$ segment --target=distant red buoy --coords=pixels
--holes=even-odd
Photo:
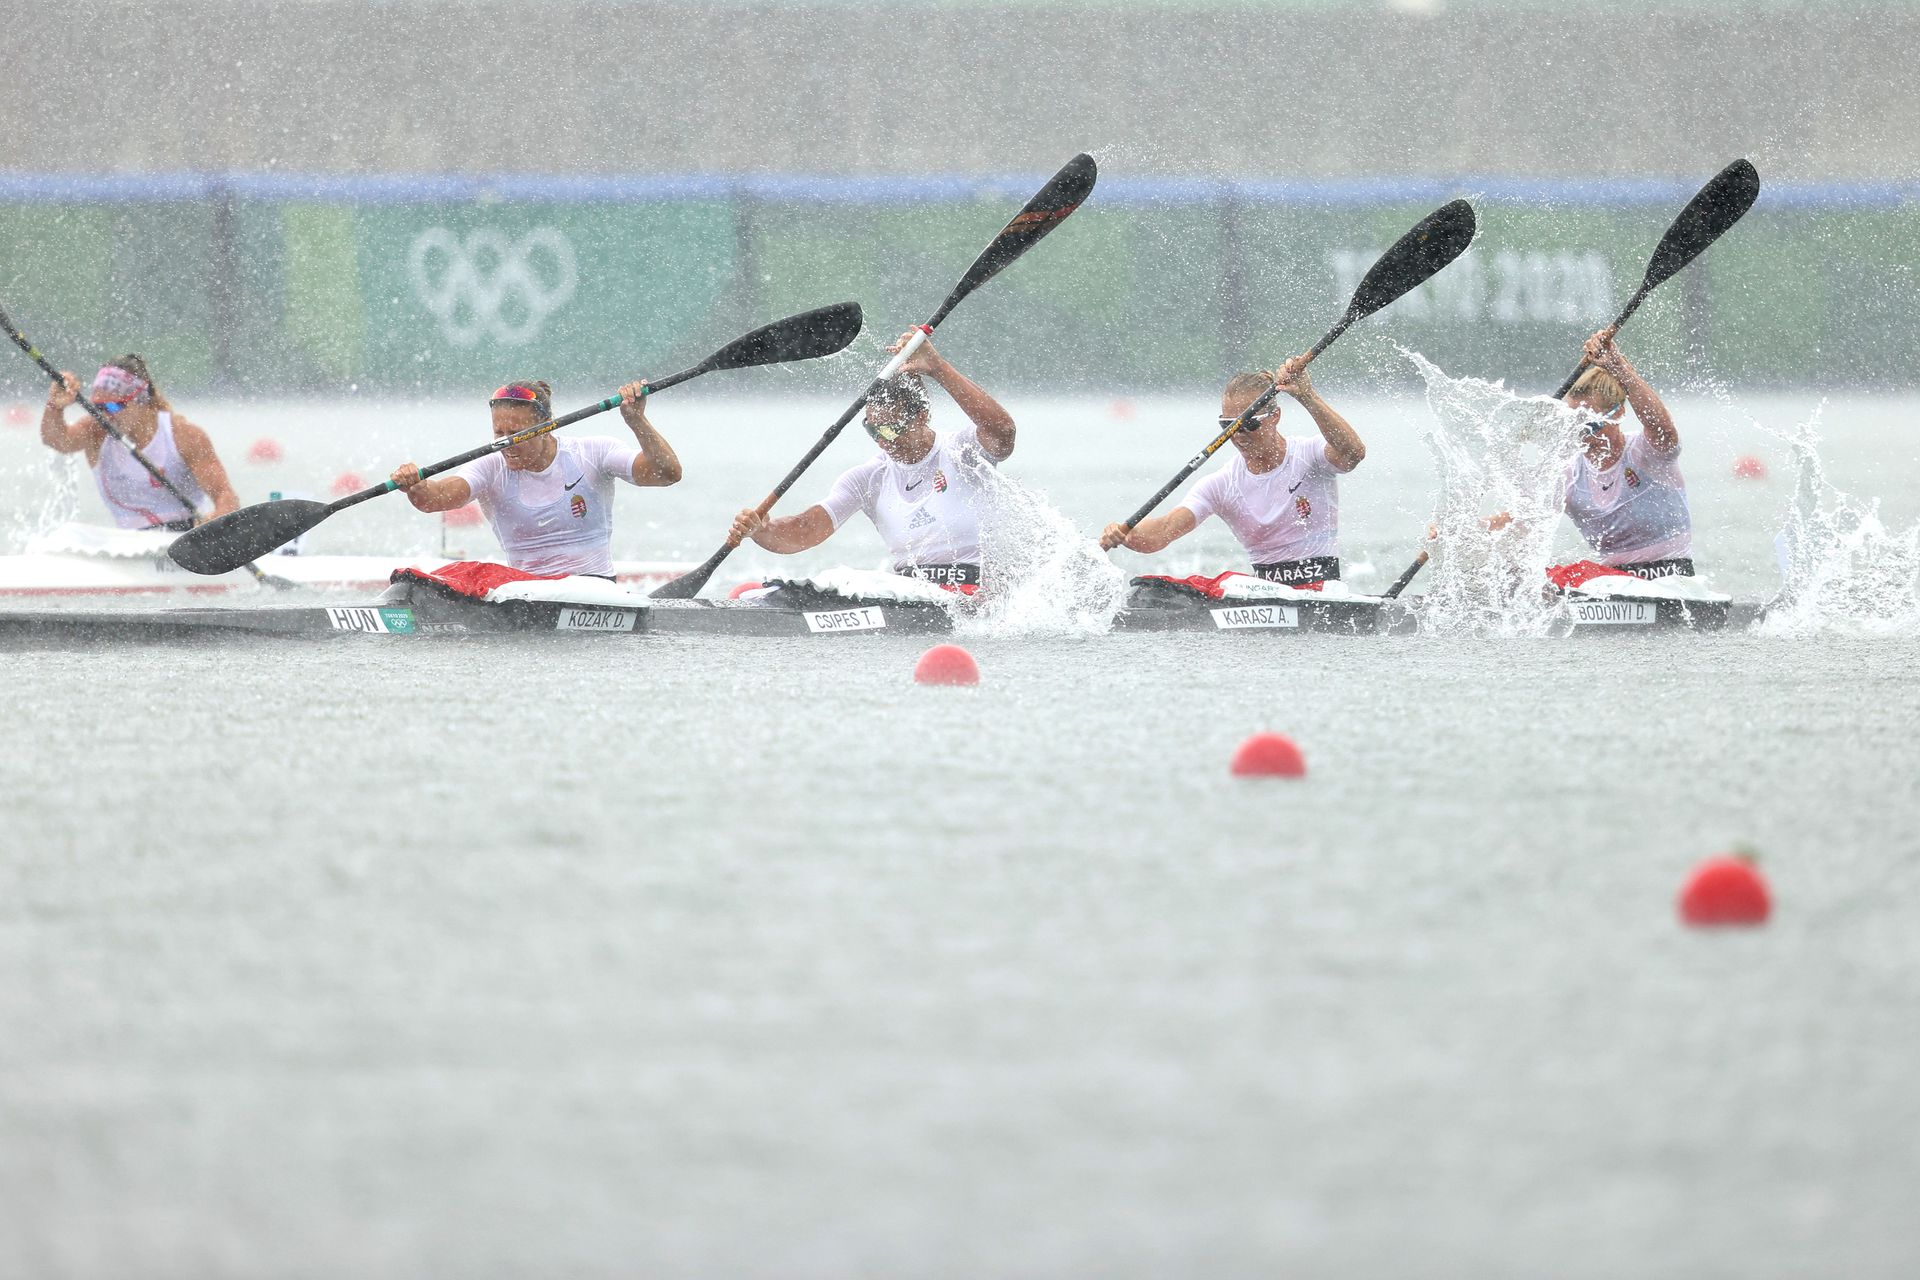
[[[1678,902],[1679,917],[1688,925],[1699,927],[1734,926],[1756,926],[1764,923],[1770,915],[1770,895],[1766,881],[1752,861],[1741,856],[1723,855],[1707,859],[1694,868],[1683,887]]]
[[[1117,421],[1131,421],[1135,416],[1135,404],[1129,399],[1121,397],[1111,400],[1108,407],[1110,416]]]
[[[733,587],[729,593],[728,599],[737,600],[750,591],[761,589],[764,583],[748,581],[740,583]]]
[[[472,527],[483,523],[484,517],[477,504],[471,503],[443,512],[443,523],[450,527]]]
[[[980,678],[979,669],[972,655],[964,648],[951,644],[940,644],[925,652],[917,662],[913,673],[916,683],[932,685],[977,685]]]
[[[1755,455],[1741,455],[1735,458],[1731,472],[1735,478],[1757,480],[1765,480],[1768,476],[1768,469],[1763,459]]]
[[[5,420],[8,425],[14,427],[23,427],[31,425],[33,418],[33,414],[29,406],[23,403],[16,403],[8,406],[5,412]]]
[[[330,486],[330,490],[335,497],[345,497],[366,487],[364,482],[358,474],[349,471],[342,473],[335,477]]]
[[[1292,740],[1280,734],[1262,732],[1254,734],[1241,743],[1232,757],[1231,772],[1233,776],[1303,777],[1306,771],[1303,754]]]
[[[283,450],[279,442],[269,437],[264,437],[253,442],[248,451],[248,461],[257,464],[272,464],[283,460]]]

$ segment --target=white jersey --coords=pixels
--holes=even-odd
[[[1237,454],[1229,464],[1198,482],[1179,505],[1189,510],[1198,525],[1216,513],[1236,536],[1256,566],[1337,555],[1338,475],[1328,460],[1324,438],[1313,436],[1286,437],[1286,453],[1279,467],[1258,476],[1250,471],[1244,457]]]
[[[102,500],[116,525],[123,528],[148,528],[191,519],[211,508],[206,496],[177,449],[171,412],[159,411],[154,437],[139,451],[178,490],[194,501],[194,510],[184,510],[176,497],[135,458],[127,446],[109,435],[102,443],[93,470]]]
[[[611,576],[613,572],[610,548],[614,483],[622,478],[630,483],[638,449],[608,437],[558,437],[555,457],[542,472],[516,471],[507,467],[501,452],[465,464],[449,473],[466,481],[514,568],[541,575],[585,574]]]
[[[1620,456],[1604,471],[1595,467],[1583,451],[1570,462],[1564,477],[1564,508],[1600,561],[1610,567],[1690,556],[1691,552],[1691,522],[1684,481],[1677,465],[1678,449],[1664,455],[1641,433],[1627,436]]]
[[[866,512],[888,548],[896,571],[907,572],[919,566],[980,564],[980,517],[988,468],[1000,461],[988,453],[971,424],[950,433],[935,433],[935,445],[921,461],[904,464],[882,454],[841,474],[822,504],[837,529],[858,510]]]

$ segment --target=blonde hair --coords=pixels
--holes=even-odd
[[[1596,409],[1605,414],[1610,414],[1620,409],[1626,402],[1625,392],[1618,380],[1609,372],[1596,366],[1590,366],[1582,373],[1569,390],[1569,398],[1584,397]]]
[[[1256,397],[1267,389],[1271,381],[1265,374],[1257,372],[1239,372],[1232,376],[1223,390],[1223,397]]]

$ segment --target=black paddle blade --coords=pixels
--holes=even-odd
[[[1346,316],[1355,321],[1377,312],[1438,273],[1467,249],[1475,236],[1477,224],[1474,209],[1464,199],[1454,199],[1427,216],[1384,253],[1363,278],[1354,295]]]
[[[227,573],[271,553],[322,522],[330,513],[329,505],[312,500],[286,499],[242,508],[185,532],[168,547],[168,556],[182,568],[202,576]]]
[[[655,588],[649,592],[650,598],[665,600],[681,600],[694,599],[734,548],[729,544],[724,544],[703,563],[686,573]]]
[[[844,350],[861,332],[864,316],[858,302],[842,302],[775,321],[738,338],[710,356],[704,367],[713,371],[821,358]]]
[[[1644,289],[1651,290],[1686,266],[1738,221],[1754,205],[1760,191],[1760,178],[1755,167],[1747,159],[1739,159],[1727,166],[1695,195],[1667,230],[1648,265]]]
[[[927,325],[935,328],[966,296],[1007,267],[1067,218],[1091,194],[1097,179],[1097,165],[1091,156],[1081,152],[1059,170],[978,256]]]

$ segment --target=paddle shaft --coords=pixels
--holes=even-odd
[[[1428,562],[1430,557],[1428,551],[1422,550],[1413,561],[1382,594],[1382,598],[1390,599],[1397,598],[1401,593]]]
[[[181,504],[188,519],[198,519],[196,504],[167,478],[111,421],[108,416],[83,394],[75,392],[75,400],[103,431],[123,445],[137,462],[152,476],[154,480]],[[0,324],[11,341],[22,350],[56,383],[64,384],[60,371],[28,340],[4,311],[0,309]],[[248,563],[242,566],[258,581],[281,583],[280,579],[272,579],[256,564]],[[164,522],[155,521],[155,528]]]
[[[906,344],[791,469],[755,509],[762,519],[766,518],[779,500],[863,408],[884,382],[895,374],[910,356],[926,341],[934,326],[950,310],[953,299],[928,324],[918,327]],[[741,542],[730,533],[727,540],[701,564],[674,581],[687,584],[688,595],[698,591]],[[651,593],[659,595],[669,583]]]
[[[1129,532],[1230,440],[1233,435],[1271,403],[1279,391],[1278,383],[1272,383],[1177,474],[1123,523],[1122,528]],[[1309,364],[1351,326],[1357,318],[1354,307],[1350,307],[1340,319],[1301,359],[1300,367],[1305,368]]]
[[[1620,329],[1654,289],[1688,265],[1745,215],[1759,195],[1760,179],[1752,165],[1744,159],[1733,162],[1706,183],[1668,227],[1651,256],[1643,281],[1616,319],[1605,331],[1610,337]],[[1588,366],[1584,357],[1553,395],[1554,400],[1564,397]]]

